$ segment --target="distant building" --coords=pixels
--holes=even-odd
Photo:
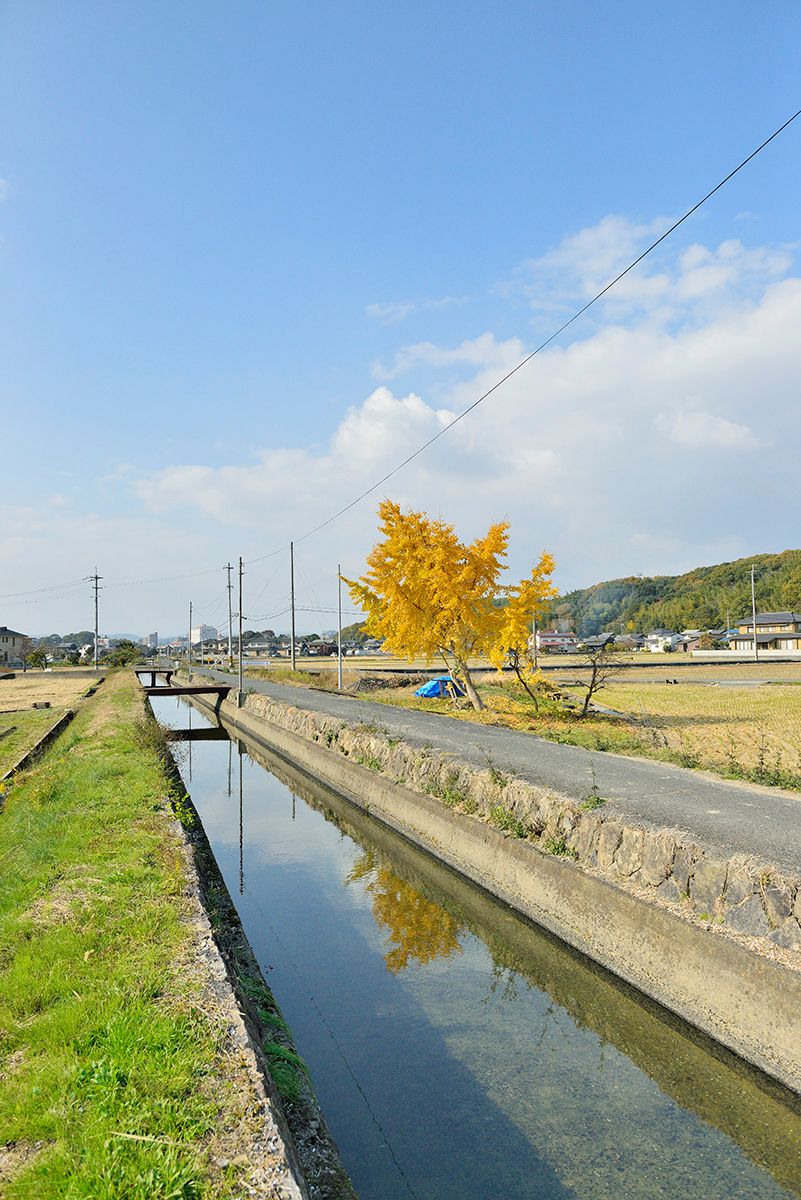
[[[663,629],[656,629],[649,633],[644,640],[644,649],[653,652],[669,652],[675,649],[679,641],[679,635],[674,631]]]
[[[552,629],[537,631],[536,636],[536,647],[539,652],[546,653],[570,653],[576,650],[578,646],[578,639],[573,631],[564,631]]]
[[[209,625],[202,624],[191,629],[191,639],[193,644],[210,641],[217,641],[219,638],[219,633],[217,629]]]
[[[141,644],[142,644],[150,648],[158,648],[158,633],[155,632],[144,636],[141,640]]]
[[[631,634],[621,634],[614,637],[615,644],[624,650],[638,650],[642,647],[643,639],[639,635]]]
[[[0,663],[7,664],[21,660],[22,651],[28,636],[2,625],[0,629]]]
[[[589,636],[581,640],[581,649],[592,652],[598,650],[602,650],[611,644],[614,644],[615,640],[613,633],[605,633],[596,635]]]
[[[757,614],[756,618],[757,634],[757,644],[760,649],[770,650],[801,651],[801,614],[793,612],[770,612]],[[730,639],[730,648],[740,651],[754,650],[754,630],[753,619],[744,619],[737,622],[738,630]]]

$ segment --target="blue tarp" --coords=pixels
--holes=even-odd
[[[447,674],[430,680],[415,690],[414,695],[426,698],[465,696],[465,690]]]

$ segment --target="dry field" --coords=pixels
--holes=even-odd
[[[683,683],[673,686],[643,683],[614,682],[600,694],[599,703],[630,715],[633,730],[657,749],[662,745],[693,765],[717,768],[736,775],[742,770],[770,777],[788,772],[801,777],[801,686],[789,684],[738,687]]]
[[[46,672],[27,672],[12,679],[0,680],[0,773],[10,769],[58,719],[67,708],[75,707],[79,698],[92,683],[91,678],[54,676]],[[48,700],[52,706],[48,709],[34,710],[32,704]]]
[[[651,680],[663,682],[668,678],[686,681],[748,680],[801,682],[801,663],[752,662],[732,663],[695,663],[684,654],[656,655],[620,655],[621,675],[641,681]],[[444,663],[417,659],[411,661],[384,655],[378,656],[347,656],[343,658],[343,672],[346,679],[405,669],[413,671],[445,671]],[[541,669],[560,685],[568,679],[581,678],[586,674],[583,661],[578,656],[541,656],[539,662]],[[336,656],[297,658],[297,671],[315,673],[337,671]],[[281,657],[265,667],[249,666],[245,658],[245,674],[258,678],[269,678],[272,673],[286,672],[290,666],[289,660]],[[488,673],[483,677],[488,680],[497,675],[486,659],[470,659],[470,668],[475,671]]]
[[[49,701],[54,709],[68,707],[78,699],[92,683],[91,679],[85,676],[69,676],[53,675],[47,672],[31,672],[19,673],[12,679],[0,680],[0,713],[15,709],[29,708],[36,702]]]

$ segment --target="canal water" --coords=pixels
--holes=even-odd
[[[801,1112],[777,1089],[606,973],[277,758],[220,732],[214,740],[178,742],[175,755],[251,944],[308,1066],[319,1101],[361,1200],[657,1200],[775,1200],[801,1197]],[[181,700],[153,698],[160,722],[213,738],[212,723]]]

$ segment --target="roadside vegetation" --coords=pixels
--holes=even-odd
[[[526,731],[547,739],[596,750],[656,759],[690,768],[704,769],[725,777],[801,791],[801,669],[798,665],[772,664],[768,672],[782,681],[754,686],[767,670],[756,664],[737,664],[736,673],[741,685],[711,682],[735,667],[693,667],[676,679],[663,667],[627,675],[624,668],[593,697],[593,708],[582,721],[580,714],[586,695],[586,686],[576,687],[574,681],[588,672],[539,678],[536,705],[524,687],[508,675],[487,674],[476,684],[485,708],[478,712],[463,702],[415,697],[414,690],[423,678],[384,675],[366,670],[345,677],[345,691],[376,703],[443,713],[460,719]],[[316,664],[295,672],[274,668],[248,672],[248,676],[336,691],[336,671]],[[753,675],[755,684],[745,682]]]
[[[585,719],[579,719],[584,692],[568,685],[544,687],[540,694],[538,710],[518,683],[506,678],[479,684],[485,708],[479,713],[457,701],[415,698],[413,687],[378,688],[364,693],[364,698],[377,703],[441,712],[460,719],[521,730],[553,741],[582,746],[588,749],[652,758],[686,767],[702,769],[732,778],[801,791],[801,687],[788,684],[744,687],[684,684],[610,682],[594,700],[613,712],[591,711]]]
[[[0,819],[0,1120],[0,1192],[10,1200],[99,1200],[194,1200],[243,1194],[243,1166],[225,1144],[226,1131],[248,1125],[247,1082],[237,1077],[224,1019],[204,988],[187,914],[185,862],[169,816],[168,784],[157,747],[143,722],[143,707],[130,672],[112,676],[42,759],[9,792]]]

